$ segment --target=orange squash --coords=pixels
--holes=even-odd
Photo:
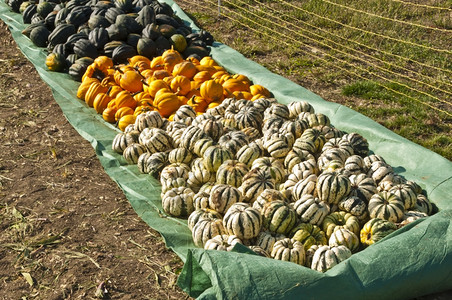
[[[121,118],[126,115],[133,115],[134,111],[135,110],[129,107],[122,107],[118,109],[115,114],[115,120],[117,121]]]
[[[176,75],[171,81],[170,86],[172,91],[177,95],[181,95],[183,96],[189,93],[191,89],[191,84],[190,79],[182,75]]]
[[[204,98],[194,96],[196,97],[192,97],[187,103],[189,105],[198,113],[202,113],[205,112],[208,106],[208,104],[206,100]]]
[[[106,77],[108,76],[108,71],[100,68],[94,63],[92,63],[92,64],[88,66],[84,74],[83,75],[81,80],[84,81],[85,78],[97,78],[98,80],[102,80]]]
[[[168,89],[170,88],[166,82],[161,79],[157,80],[148,80],[147,83],[148,84],[144,86],[145,93],[146,91],[150,96],[154,98],[157,92],[161,89]]]
[[[186,60],[191,62],[195,65],[200,65],[200,61],[195,57],[191,56],[186,59]]]
[[[154,106],[161,115],[163,117],[167,117],[169,116],[177,110],[180,106],[180,101],[178,97],[178,96],[171,92],[163,92],[157,94],[154,100]]]
[[[150,64],[150,67],[153,71],[160,70],[164,69],[164,62],[162,56],[158,56],[153,58]]]
[[[271,97],[271,93],[264,87],[261,85],[255,84],[250,86],[250,93],[254,96],[258,94],[265,96],[267,98]]]
[[[117,109],[114,107],[108,107],[103,111],[102,116],[105,121],[109,123],[115,123],[115,116]]]
[[[121,77],[119,85],[125,90],[127,90],[132,93],[135,93],[143,90],[143,85],[141,81],[143,79],[144,79],[138,72],[134,71],[126,71]]]
[[[113,67],[113,63],[112,59],[106,56],[98,56],[98,57],[94,59],[94,64],[100,69],[108,74],[108,70]]]
[[[172,79],[173,81],[174,76],[170,75],[171,76],[168,76],[162,79],[165,83],[167,83],[168,86],[172,85],[171,84]]]
[[[236,91],[244,91],[249,92],[249,86],[239,79],[232,78],[227,80],[223,83],[223,85],[224,93],[225,97],[231,97],[232,93]]]
[[[265,96],[260,94],[255,94],[257,95],[253,95],[253,97],[249,100],[254,101],[258,99],[265,98],[269,98]]]
[[[223,75],[227,75],[230,76],[230,74],[225,71],[215,71],[217,72],[213,73],[211,77],[214,79],[218,79],[222,77]]]
[[[91,84],[95,82],[100,83],[100,81],[99,80],[95,78],[90,78],[88,77],[84,79],[80,85],[77,91],[77,98],[82,99],[80,100],[85,100],[85,96]]]
[[[135,117],[139,115],[140,114],[145,113],[149,111],[153,111],[154,110],[152,106],[146,105],[140,105],[142,106],[137,106],[135,110],[134,111],[134,115]]]
[[[248,77],[242,74],[234,74],[232,77],[232,78],[237,79],[241,81],[249,87],[251,84],[251,82]]]
[[[103,81],[101,82],[93,82],[90,86],[85,95],[85,102],[89,107],[93,107],[93,103],[96,96],[100,93],[105,93],[108,89],[109,88],[107,84]]]
[[[197,72],[196,66],[191,62],[187,61],[183,61],[175,65],[173,69],[172,74],[173,76],[182,75],[186,77],[191,80]]]
[[[129,65],[135,67],[135,65],[139,62],[143,62],[150,66],[151,62],[147,57],[139,55],[136,55],[128,59]]]
[[[172,72],[175,65],[183,61],[183,59],[181,55],[177,51],[170,49],[168,50],[166,50],[162,55],[163,63],[165,71],[166,70],[170,73]]]
[[[128,107],[132,109],[132,110],[136,108],[137,104],[137,101],[133,98],[132,94],[128,91],[125,90],[118,93],[115,98],[115,104],[118,109],[119,109],[123,107]]]
[[[146,69],[141,71],[140,71],[142,76],[146,79],[151,77],[153,75],[154,71],[155,70],[150,69]]]
[[[200,82],[204,82],[211,79],[212,77],[210,73],[211,72],[205,71],[201,71],[194,75],[193,80],[194,81]]]
[[[137,102],[137,107],[146,105],[147,106],[152,106],[153,104],[153,98],[146,92],[140,92],[140,93],[133,95],[133,97]]]
[[[112,101],[113,98],[109,95],[108,91],[105,93],[98,93],[93,102],[93,106],[97,113],[102,114],[104,110],[108,107],[109,102]]]
[[[109,95],[113,98],[115,98],[118,93],[124,90],[119,86],[117,85],[111,85],[110,88]]]
[[[223,86],[218,82],[214,80],[208,80],[201,84],[200,89],[200,93],[201,97],[205,99],[207,103],[207,104],[211,102],[217,101],[223,97]]]
[[[218,66],[218,65],[214,59],[211,58],[213,57],[208,56],[203,57],[200,61],[200,65],[207,66]]]
[[[155,81],[157,79],[162,79],[171,75],[170,74],[167,70],[157,70],[153,73],[152,77]]]
[[[118,128],[122,131],[124,131],[127,126],[135,123],[136,117],[132,114],[128,114],[123,116],[118,120]]]

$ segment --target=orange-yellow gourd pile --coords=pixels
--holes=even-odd
[[[138,55],[130,58],[127,65],[114,65],[111,59],[105,56],[98,56],[87,69],[77,92],[77,97],[85,101],[87,105],[94,108],[109,123],[117,123],[119,129],[124,130],[126,126],[135,122],[136,116],[145,112],[155,110],[171,121],[175,112],[181,105],[189,104],[200,115],[208,109],[217,106],[226,98],[246,99],[252,101],[256,99],[270,97],[270,92],[263,86],[252,83],[246,76],[238,74],[232,75],[219,65],[210,57],[205,57],[199,61],[195,58],[183,59],[179,52],[171,49],[166,51],[161,55],[151,60],[143,56]]]

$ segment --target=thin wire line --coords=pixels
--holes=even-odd
[[[343,51],[336,48],[336,49],[329,45],[300,33],[299,33],[288,28],[273,22],[271,23],[276,25],[289,31],[299,36],[306,38],[331,49],[339,52],[343,54],[347,57],[351,57],[359,61],[361,61],[373,67],[396,75],[418,83],[428,85],[435,89],[435,87],[417,80],[411,78],[405,75],[393,72],[385,69],[362,59],[361,58]],[[393,82],[412,90],[431,98],[449,105],[452,105],[452,104],[435,96],[420,90],[418,90],[407,85],[399,82]],[[254,17],[268,21],[268,20],[231,2],[227,0],[223,0],[224,2],[229,4],[237,8],[238,10],[242,10],[247,12],[254,16]],[[262,25],[262,24],[254,21],[250,19],[245,16],[241,16],[249,21]],[[249,5],[244,2],[240,0],[236,1]],[[387,80],[391,82],[390,78],[385,80]],[[351,64],[355,67],[357,65]],[[372,73],[371,70],[367,72]]]
[[[276,38],[274,35],[270,35],[265,32],[256,29],[251,27],[246,24],[235,19],[223,13],[223,16],[259,34],[265,35],[271,39],[275,40],[279,43],[283,43],[287,46],[303,52],[315,58],[325,62],[328,64],[332,64],[329,61],[312,53],[297,47],[296,49],[293,44],[291,44]],[[434,106],[429,103],[425,102],[406,94],[393,89],[382,84],[376,81],[376,84],[385,89],[402,96],[425,105],[433,109],[443,113],[449,116],[452,116],[452,113],[446,111]],[[364,80],[368,80],[368,78],[362,76],[357,73],[341,67],[336,64],[333,64],[334,67],[339,69],[347,73],[351,74]],[[227,11],[236,15],[242,16],[226,7],[222,7]],[[337,60],[337,59],[342,61],[345,63],[350,65],[350,63],[334,57],[326,53],[325,55]],[[216,10],[209,7],[204,7],[212,12],[216,13]],[[305,46],[302,42],[292,39],[296,43]],[[184,0],[178,0],[185,3],[191,3]],[[271,30],[269,31],[275,32],[269,28],[264,26],[266,28]],[[400,84],[399,83],[392,81],[396,84]],[[357,67],[361,70],[363,68]],[[386,77],[382,79],[387,80]],[[258,23],[258,25],[263,25],[261,24]],[[278,35],[282,34],[276,33]],[[367,70],[363,70],[367,72]]]
[[[392,53],[366,45],[354,40],[342,37],[343,36],[338,35],[316,26],[302,20],[296,19],[296,18],[286,14],[283,14],[290,18],[313,28],[320,31],[338,38],[345,40],[345,41],[354,43],[362,47],[364,47],[370,50],[377,51],[389,56],[393,56],[399,59],[405,60],[407,62],[412,62],[420,65],[427,68],[431,68],[441,72],[445,72],[452,73],[452,71],[434,66],[406,57],[396,54]],[[410,69],[405,68],[398,66],[398,67],[411,72],[417,72]],[[266,4],[260,3],[264,6],[270,9],[275,10]],[[439,81],[439,80],[430,77],[426,75],[420,75],[425,76],[434,80]],[[288,23],[295,26],[297,25],[294,23]],[[449,83],[445,82],[447,85],[451,85]],[[354,51],[359,51],[358,49]]]
[[[288,23],[288,24],[301,30],[305,30],[315,36],[328,41],[333,44],[337,46],[343,47],[351,51],[354,51],[369,58],[374,59],[383,64],[386,64],[392,67],[401,69],[405,71],[411,72],[417,74],[422,77],[442,83],[449,85],[449,84],[430,77],[422,74],[416,71],[413,71],[397,65],[392,64],[391,62],[385,61],[361,51],[337,42],[307,29],[301,27],[296,24],[286,21],[282,19],[259,8],[257,9],[265,14],[277,19],[283,23]],[[432,89],[451,95],[452,93],[430,84],[429,83],[420,81],[416,79],[375,65],[365,60],[363,61],[367,63],[372,66],[397,76],[400,76],[408,80],[410,80],[429,87]],[[290,29],[286,26],[276,24],[279,26],[298,35],[300,35],[318,43],[323,44],[317,40],[306,36],[295,31]],[[350,56],[361,61],[362,59],[354,55],[344,52],[340,52],[348,56]],[[245,1],[237,0],[240,2],[250,7],[252,6],[244,2]],[[282,14],[291,18],[294,18],[286,14]],[[327,32],[322,29],[319,28],[319,30]],[[371,49],[377,51],[379,49]],[[447,102],[447,104],[452,104],[452,103]],[[333,34],[333,36],[340,37]],[[437,99],[441,102],[443,100]],[[267,6],[269,9],[273,9]],[[262,18],[256,15],[257,17]]]
[[[409,5],[426,8],[431,9],[445,10],[452,11],[452,9],[447,7],[443,7],[433,6],[422,4],[418,4],[416,3],[399,0],[388,0],[390,1],[404,4]]]
[[[372,13],[354,8],[349,6],[347,6],[327,0],[321,0],[329,4],[333,5],[359,13],[368,15],[374,17],[389,21],[400,23],[407,25],[421,28],[431,30],[443,32],[447,33],[451,33],[452,31],[448,29],[437,28],[409,22],[392,18],[386,17]]]
[[[403,40],[373,32],[369,31],[343,23],[320,15],[315,13],[296,6],[283,0],[276,0],[290,6],[296,9],[301,11],[319,18],[321,18],[339,25],[355,30],[368,34],[369,34],[380,37],[386,39],[395,41],[413,46],[422,48],[438,52],[444,52],[448,54],[452,54],[452,51],[431,47],[424,45],[415,43],[408,41]]]

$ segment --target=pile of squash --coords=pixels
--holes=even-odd
[[[149,111],[140,115],[114,138],[112,149],[121,154],[129,164],[136,164],[140,172],[158,178],[162,187],[161,197],[163,210],[173,217],[186,218],[195,245],[206,249],[230,251],[236,243],[241,243],[260,255],[270,258],[292,262],[323,272],[361,250],[365,249],[406,224],[435,213],[435,208],[419,185],[396,173],[383,157],[370,153],[367,140],[358,133],[346,133],[334,127],[326,115],[315,112],[312,106],[305,101],[293,102],[286,106],[267,96],[260,95],[255,99],[228,97],[201,115],[190,103],[180,106],[171,116],[172,121],[162,117],[157,111]]]
[[[270,96],[269,90],[260,85],[253,85],[247,77],[239,74],[231,75],[222,67],[217,64],[211,57],[207,56],[199,60],[193,56],[185,60],[178,51],[171,49],[156,57],[151,60],[144,56],[137,55],[130,58],[127,64],[114,65],[113,60],[105,56],[97,57],[82,76],[82,81],[77,92],[77,97],[85,101],[87,105],[94,108],[108,122],[113,123],[117,122],[118,128],[123,131],[130,124],[134,123],[138,115],[151,111],[156,111],[163,117],[171,121],[179,107],[183,105],[189,105],[198,114],[204,113],[207,109],[215,107],[221,104],[224,98],[233,97],[240,99],[252,100]]]
[[[83,74],[97,56],[109,56],[115,64],[127,63],[127,59],[137,54],[151,58],[162,54],[166,50],[173,48],[181,53],[185,58],[193,56],[199,59],[209,54],[210,50],[208,46],[213,44],[213,38],[206,30],[196,33],[177,16],[168,4],[152,0],[71,0],[67,2],[56,0],[49,1],[23,0],[6,0],[12,10],[22,14],[24,23],[30,25],[22,31],[37,47],[46,47],[49,53],[45,63],[50,71],[67,71],[75,80],[80,81]]]

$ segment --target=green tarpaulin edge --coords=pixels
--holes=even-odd
[[[213,58],[231,72],[245,74],[256,83],[266,86],[280,102],[287,103],[294,100],[305,100],[310,102],[317,111],[328,115],[335,126],[343,130],[360,133],[368,139],[371,149],[385,158],[400,174],[419,183],[427,192],[429,197],[442,211],[436,215],[397,231],[383,241],[355,255],[324,274],[292,264],[240,253],[209,251],[194,248],[186,221],[167,217],[162,211],[160,201],[160,188],[157,181],[138,172],[136,166],[127,165],[123,158],[111,150],[111,142],[118,131],[104,121],[74,95],[78,84],[71,80],[68,75],[49,72],[44,67],[45,54],[19,32],[24,28],[19,14],[10,13],[5,4],[0,3],[0,17],[9,25],[14,38],[22,51],[35,66],[43,80],[51,87],[56,100],[68,120],[80,134],[92,144],[106,172],[123,190],[136,212],[147,224],[161,233],[167,245],[181,257],[185,264],[178,282],[181,287],[193,296],[205,299],[274,299],[325,298],[329,296],[337,299],[354,298],[377,298],[404,299],[452,288],[451,239],[452,233],[449,228],[451,217],[452,165],[450,161],[395,134],[369,119],[345,107],[329,102],[290,81],[270,72],[261,66],[248,60],[226,45],[216,44],[212,49]],[[174,2],[166,0],[185,21],[193,24]]]

